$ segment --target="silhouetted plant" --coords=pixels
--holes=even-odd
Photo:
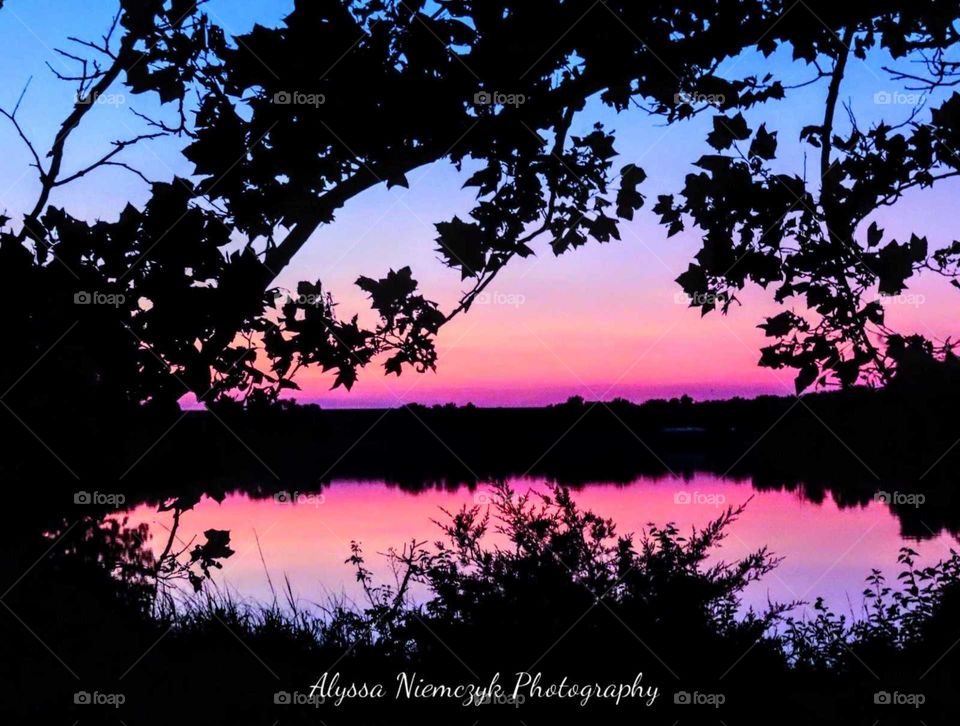
[[[820,597],[814,603],[814,616],[809,619],[788,618],[784,638],[791,662],[795,667],[816,671],[860,669],[857,653],[869,649],[883,654],[884,666],[896,661],[907,672],[907,656],[913,651],[941,642],[933,633],[941,627],[938,623],[949,612],[953,612],[960,587],[960,556],[952,550],[949,558],[927,567],[917,567],[916,562],[917,553],[909,547],[902,547],[897,561],[903,568],[898,575],[896,587],[889,585],[881,571],[874,569],[866,579],[867,586],[864,591],[864,610],[860,617],[849,619],[825,606]],[[958,629],[954,622],[952,630]]]
[[[475,660],[482,641],[506,643],[523,652],[558,635],[574,619],[595,608],[662,644],[677,639],[671,648],[698,637],[735,640],[762,638],[791,606],[773,604],[765,612],[741,611],[739,596],[748,585],[773,569],[779,561],[764,548],[734,563],[711,560],[728,527],[744,509],[729,509],[707,526],[684,535],[675,526],[651,527],[637,543],[632,536],[618,536],[613,521],[577,507],[568,490],[557,487],[548,494],[516,494],[503,482],[491,491],[492,505],[465,507],[438,523],[445,537],[431,546],[416,542],[389,556],[396,573],[395,583],[375,587],[357,543],[350,559],[369,598],[365,618],[385,649],[401,654],[420,653],[433,634],[448,643],[459,643]],[[426,590],[426,599],[418,603],[409,596],[414,584]],[[621,625],[604,623],[596,637],[608,637]],[[354,614],[342,614],[356,633]]]
[[[443,539],[434,543],[415,542],[387,555],[396,568],[393,582],[376,584],[356,543],[349,558],[368,600],[362,608],[339,598],[321,607],[303,607],[287,582],[283,601],[259,604],[211,586],[167,609],[153,606],[157,559],[148,553],[144,528],[129,529],[119,520],[73,530],[49,552],[52,572],[32,573],[8,600],[15,612],[30,613],[30,624],[68,663],[97,657],[127,664],[151,651],[124,686],[144,724],[161,718],[151,694],[162,693],[216,721],[240,708],[268,714],[276,686],[249,657],[249,653],[301,684],[325,668],[343,672],[347,678],[389,680],[401,669],[446,682],[529,668],[594,681],[643,671],[645,680],[661,687],[660,713],[678,708],[669,701],[669,687],[712,687],[731,699],[722,717],[790,705],[780,719],[785,723],[848,723],[862,716],[874,693],[890,683],[913,683],[935,714],[950,712],[955,661],[946,650],[960,635],[960,561],[956,555],[934,567],[917,567],[913,551],[902,551],[900,587],[889,586],[877,571],[869,577],[863,617],[850,620],[817,603],[813,619],[799,619],[788,612],[793,604],[770,605],[761,612],[743,611],[739,597],[747,585],[771,571],[778,561],[763,549],[729,564],[718,559],[716,548],[742,508],[727,510],[705,527],[684,534],[671,525],[651,526],[638,538],[618,534],[612,521],[579,508],[565,489],[519,496],[501,483],[491,491],[492,505],[461,508],[440,523]],[[14,620],[3,620],[4,635],[18,650],[38,645]],[[51,674],[66,677],[54,660],[28,661],[30,678],[42,678],[45,690]],[[209,699],[209,691],[232,688],[235,692],[228,705]],[[202,663],[202,676],[170,679],[170,669],[191,673]],[[223,553],[224,537],[213,537],[216,551]],[[938,678],[922,679],[936,665]],[[76,690],[75,680],[65,681],[70,694]],[[295,724],[301,713],[284,711]],[[814,708],[802,705],[815,693]]]

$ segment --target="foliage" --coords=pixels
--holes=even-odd
[[[707,141],[717,152],[701,157],[679,196],[662,193],[654,209],[671,232],[699,229],[704,246],[679,282],[701,311],[727,310],[747,283],[774,287],[776,300],[801,305],[771,318],[762,327],[776,342],[764,350],[761,364],[797,368],[797,389],[828,380],[888,379],[897,371],[899,350],[941,359],[952,347],[888,329],[881,302],[870,296],[898,294],[921,269],[958,281],[958,242],[889,238],[870,216],[905,196],[955,176],[959,96],[936,96],[956,82],[954,14],[935,1],[864,6],[814,1],[795,12],[791,2],[689,1],[666,4],[540,0],[533,2],[299,0],[282,23],[229,38],[198,2],[124,0],[103,41],[81,41],[80,71],[60,77],[77,85],[77,100],[47,152],[37,151],[15,108],[2,111],[33,155],[41,190],[34,206],[18,220],[3,218],[0,246],[3,297],[20,347],[5,363],[11,382],[80,317],[65,359],[42,362],[48,377],[67,375],[59,393],[86,396],[111,410],[151,403],[166,408],[190,390],[207,404],[229,395],[278,397],[305,365],[335,371],[334,385],[352,386],[359,368],[379,360],[389,374],[435,367],[434,337],[445,322],[465,311],[509,261],[533,255],[541,242],[555,254],[621,238],[620,228],[644,203],[645,172],[632,160],[618,165],[615,135],[591,117],[598,103],[622,112],[637,105],[673,124],[711,110],[716,113]],[[319,227],[332,223],[338,209],[375,185],[406,186],[413,169],[443,160],[462,170],[477,199],[470,214],[436,222],[436,252],[468,285],[455,308],[444,312],[421,291],[409,266],[358,278],[378,321],[368,327],[356,316],[339,317],[328,289],[315,279],[299,283],[294,297],[273,283]],[[149,180],[149,200],[141,207],[127,205],[113,221],[85,221],[50,203],[52,192],[111,165],[144,176],[123,160],[125,149],[163,136],[177,136],[194,171],[190,179]],[[783,47],[814,76],[803,85],[825,85],[824,121],[805,128],[799,143],[820,157],[816,179],[775,169],[782,144],[771,119],[748,123],[744,112],[770,113],[796,89],[777,77],[724,74],[721,61],[758,51],[768,56]],[[884,52],[900,65],[889,70],[892,80],[929,91],[936,106],[862,129],[851,112],[845,126],[836,120],[847,63]],[[98,97],[122,81],[133,95],[154,94],[164,105],[163,119],[138,115],[144,132],[118,141],[89,167],[64,170],[65,149]],[[113,295],[114,305],[75,306],[77,294]],[[530,38],[556,39],[546,50]],[[17,304],[29,294],[42,298],[27,306]]]
[[[577,506],[568,491],[558,488],[543,496],[519,496],[501,484],[490,493],[492,505],[451,512],[440,524],[444,539],[435,543],[412,542],[388,556],[396,568],[393,582],[375,583],[357,543],[348,557],[368,598],[365,607],[337,598],[325,605],[303,605],[287,581],[282,596],[262,605],[242,600],[211,582],[198,595],[154,604],[152,583],[167,576],[145,549],[146,532],[116,521],[88,532],[75,528],[54,540],[49,561],[14,590],[7,607],[30,616],[30,633],[8,618],[0,627],[13,653],[38,651],[43,657],[16,662],[29,695],[34,677],[43,679],[42,702],[52,704],[51,689],[75,693],[78,684],[32,640],[35,631],[68,663],[83,662],[84,674],[115,671],[143,658],[122,686],[129,699],[123,715],[136,714],[143,723],[161,722],[186,705],[213,723],[225,723],[239,712],[270,714],[276,690],[301,690],[323,670],[342,673],[344,681],[391,682],[401,670],[439,683],[484,681],[491,673],[531,670],[588,682],[618,681],[643,670],[644,683],[661,687],[656,708],[634,711],[627,705],[617,713],[677,718],[697,711],[671,701],[671,690],[726,694],[726,705],[709,715],[725,719],[780,707],[784,723],[850,723],[866,716],[878,690],[924,694],[926,709],[908,713],[913,720],[952,712],[956,660],[948,648],[960,635],[956,614],[960,565],[957,556],[930,567],[916,567],[914,551],[902,551],[903,572],[895,589],[875,571],[868,579],[865,613],[854,619],[836,615],[817,602],[811,620],[791,614],[793,604],[771,605],[762,612],[743,611],[739,597],[750,583],[769,573],[778,560],[763,549],[731,563],[720,560],[718,546],[739,511],[730,509],[703,528],[684,534],[671,525],[651,526],[641,536],[619,535],[613,522]],[[391,723],[402,722],[402,705],[393,701],[333,709],[328,703],[321,717],[354,719],[386,709]],[[320,712],[281,708],[290,723],[314,722]],[[525,720],[547,704],[528,704],[514,714]],[[220,689],[234,689],[226,702],[208,697]],[[209,538],[221,555],[226,532]],[[423,702],[409,705],[422,718]],[[603,712],[596,703],[584,714]],[[451,713],[458,719],[474,710]]]

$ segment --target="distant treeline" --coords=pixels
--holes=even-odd
[[[212,478],[269,485],[276,481],[306,486],[338,477],[384,478],[413,487],[448,480],[454,483],[518,474],[546,476],[571,485],[586,481],[629,481],[639,474],[688,473],[698,470],[739,475],[782,476],[872,481],[947,476],[956,450],[948,451],[960,435],[957,391],[918,392],[893,386],[879,390],[860,388],[794,397],[761,396],[757,398],[696,402],[687,397],[634,404],[623,399],[595,403],[575,397],[562,404],[538,408],[494,408],[408,405],[394,409],[329,409],[286,402],[266,408],[219,407],[212,412],[190,411],[173,420],[146,418],[113,427],[109,422],[71,429],[68,434],[44,439],[56,456],[14,421],[5,421],[7,441],[18,441],[5,465],[9,473],[17,474],[16,460],[31,461],[19,469],[72,479],[68,468],[79,475],[158,485],[168,478],[208,481]]]
[[[577,398],[544,408],[494,408],[410,405],[394,409],[330,410],[287,402],[267,407],[224,406],[167,417],[118,422],[92,421],[45,435],[42,443],[12,418],[6,421],[4,436],[9,453],[2,464],[7,482],[44,480],[46,486],[70,492],[80,488],[125,492],[128,501],[156,499],[191,487],[210,493],[237,490],[264,496],[282,489],[317,490],[334,478],[378,479],[412,490],[438,486],[454,487],[511,476],[537,476],[575,487],[588,482],[628,483],[640,475],[690,476],[697,471],[752,479],[756,488],[798,488],[815,501],[829,491],[843,504],[865,504],[881,489],[927,492],[928,507],[921,511],[910,505],[900,512],[908,532],[927,537],[930,527],[960,528],[960,495],[954,494],[953,475],[960,457],[957,388],[903,383],[880,389],[859,388],[794,397],[765,396],[698,402],[686,397],[635,404],[622,399],[598,403]]]

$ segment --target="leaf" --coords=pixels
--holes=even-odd
[[[806,185],[802,178],[795,176],[789,176],[784,174],[780,174],[773,177],[777,184],[773,186],[774,190],[778,187],[785,189],[791,197],[791,203],[795,200],[802,200],[806,192]]]
[[[204,532],[206,542],[203,547],[205,555],[211,559],[220,558],[228,558],[235,553],[229,546],[230,540],[230,532],[226,530],[209,529]]]
[[[560,237],[551,241],[551,247],[555,255],[559,255],[571,249],[575,249],[584,245],[587,241],[586,237],[575,228],[569,230]]]
[[[819,374],[819,368],[814,364],[807,364],[802,367],[795,380],[796,393],[799,395],[802,391],[810,386],[816,379]]]
[[[842,385],[847,386],[853,385],[858,379],[860,371],[860,364],[855,360],[848,360],[837,363],[834,367],[837,377]]]
[[[770,133],[765,129],[765,124],[761,124],[756,133],[749,150],[749,155],[768,160],[775,158],[777,146],[777,132]]]
[[[885,312],[882,304],[878,301],[872,301],[866,305],[863,311],[864,317],[871,322],[878,325],[882,325],[885,318]]]
[[[903,244],[893,241],[884,247],[871,261],[870,268],[879,278],[879,290],[882,295],[898,295],[906,288],[906,280],[914,274],[913,263],[920,260],[926,255],[926,242],[914,236],[909,244]]]
[[[798,317],[790,311],[786,311],[774,316],[766,319],[766,322],[758,326],[760,329],[764,330],[767,337],[783,337],[796,328]]]
[[[699,293],[705,292],[707,288],[707,279],[704,270],[699,266],[694,264],[690,264],[687,270],[678,277],[675,280],[687,294],[693,296]]]
[[[617,224],[614,219],[601,215],[589,223],[589,232],[599,243],[607,242],[612,238],[619,240],[621,239]]]
[[[801,141],[805,140],[812,146],[819,149],[821,146],[820,138],[823,133],[823,127],[819,125],[809,125],[802,128],[799,137]]]
[[[704,169],[716,175],[729,170],[733,161],[729,156],[713,154],[708,154],[700,157],[693,165]]]
[[[396,173],[388,176],[386,185],[388,190],[396,186],[400,186],[409,189],[409,184],[405,174],[401,173]]]
[[[390,270],[385,278],[377,280],[362,276],[357,279],[355,284],[370,295],[372,307],[386,317],[394,313],[412,293],[416,291],[418,284],[413,278],[411,268],[407,266],[397,271]]]
[[[617,196],[617,216],[623,219],[633,220],[635,210],[641,208],[644,202],[644,196],[637,191],[636,187],[646,179],[646,174],[643,169],[631,163],[624,166],[621,172],[621,186]]]
[[[483,230],[477,223],[467,223],[456,216],[449,222],[442,222],[435,225],[439,235],[436,239],[439,245],[439,250],[450,267],[460,268],[462,279],[469,277],[477,277],[485,266],[486,254]]]
[[[928,256],[928,242],[926,237],[919,237],[915,234],[911,234],[909,245],[910,252],[916,262],[921,262]]]
[[[647,176],[644,170],[632,163],[628,163],[621,169],[621,181],[622,185],[626,185],[634,188],[639,184],[644,182]]]
[[[384,369],[387,374],[393,373],[400,377],[402,370],[402,365],[406,360],[405,356],[402,352],[396,354],[387,360],[384,364]]]
[[[464,188],[474,186],[479,188],[478,195],[485,195],[493,193],[496,189],[502,177],[502,171],[499,163],[492,162],[472,175],[463,185]]]
[[[355,367],[345,366],[339,369],[331,390],[335,389],[342,386],[347,390],[351,390],[358,377]]]
[[[713,117],[713,130],[707,137],[707,142],[714,148],[718,150],[728,149],[736,141],[746,140],[750,135],[750,130],[742,114],[738,113],[735,117],[729,117],[718,115]]]

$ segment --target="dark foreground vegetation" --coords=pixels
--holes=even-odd
[[[228,534],[209,530],[206,543],[185,549],[171,536],[172,547],[155,559],[144,547],[145,531],[89,520],[51,532],[21,548],[22,561],[4,560],[4,581],[15,581],[2,600],[11,617],[1,618],[3,709],[20,718],[127,724],[392,723],[534,723],[556,717],[656,723],[754,723],[755,713],[779,724],[941,724],[953,719],[960,652],[952,647],[960,637],[960,560],[955,556],[933,568],[917,569],[908,549],[901,554],[903,574],[896,585],[870,575],[864,617],[854,622],[816,606],[816,618],[793,619],[790,604],[771,604],[765,612],[740,612],[738,597],[748,583],[769,574],[778,560],[765,550],[726,564],[716,556],[726,528],[739,512],[730,510],[700,532],[681,532],[672,526],[654,527],[638,538],[620,536],[611,522],[579,509],[567,490],[558,488],[546,498],[518,497],[500,485],[490,509],[466,509],[448,516],[438,543],[411,543],[391,554],[398,579],[386,585],[371,580],[360,544],[347,556],[368,596],[365,605],[331,602],[323,613],[307,608],[281,586],[273,604],[256,605],[210,594],[207,576],[230,551]],[[436,684],[488,684],[497,671],[506,694],[492,703],[461,705],[457,698],[396,698],[398,673]],[[612,698],[537,697],[527,683],[518,690],[524,699],[511,700],[517,672],[542,673],[542,684],[632,684],[642,672],[642,690],[614,705]],[[319,704],[289,704],[305,697],[324,672],[340,674],[340,685],[383,683],[382,698],[347,698],[337,707],[335,693]],[[176,582],[194,583],[202,594],[188,603],[174,594]],[[428,596],[412,600],[410,590],[424,587]]]

